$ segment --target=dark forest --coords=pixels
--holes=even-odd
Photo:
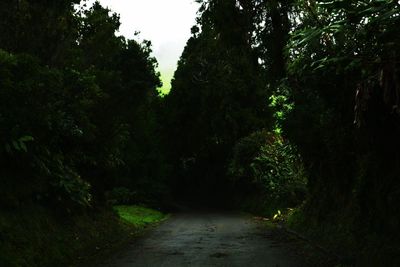
[[[165,220],[182,210],[208,209],[251,214],[269,221],[270,228],[279,227],[298,234],[335,256],[320,256],[303,266],[400,266],[400,2],[392,0],[197,0],[200,6],[192,33],[181,56],[168,94],[160,94],[161,81],[157,60],[153,55],[151,41],[130,40],[116,34],[121,24],[119,15],[97,2],[82,9],[79,0],[5,0],[0,4],[0,266],[88,266],[93,256],[139,235],[156,222]]]

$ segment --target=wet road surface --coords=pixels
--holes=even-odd
[[[303,266],[297,258],[282,244],[270,239],[269,231],[261,223],[240,214],[230,213],[202,213],[187,213],[173,215],[171,219],[165,222],[144,237],[130,245],[125,251],[119,253],[105,262],[95,265],[101,267],[154,267],[206,266],[247,267],[257,266],[274,267]]]

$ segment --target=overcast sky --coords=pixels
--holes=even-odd
[[[170,81],[176,68],[176,64],[190,35],[190,29],[195,23],[196,13],[199,6],[192,0],[100,0],[99,2],[104,6],[109,8],[113,11],[120,14],[122,24],[120,30],[120,34],[133,40],[135,31],[141,32],[140,38],[152,41],[154,54],[159,63],[159,67],[164,85],[163,90],[168,91],[170,87]],[[95,0],[91,0],[87,2],[92,4]]]

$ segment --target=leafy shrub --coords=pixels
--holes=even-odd
[[[107,193],[108,202],[113,205],[118,204],[131,204],[135,202],[136,198],[136,193],[125,187],[116,187],[111,190],[111,191]]]
[[[0,49],[0,141],[0,160],[5,163],[0,170],[3,187],[0,192],[4,194],[14,195],[15,203],[22,202],[33,196],[37,199],[55,200],[64,202],[66,208],[72,205],[89,206],[91,199],[89,191],[90,185],[80,177],[77,166],[81,161],[82,150],[78,144],[91,133],[87,111],[97,97],[97,89],[92,79],[77,71],[52,69],[42,65],[37,58],[27,55],[12,55]]]
[[[280,207],[287,207],[299,204],[304,198],[306,194],[306,178],[301,160],[294,147],[277,133],[265,131],[256,132],[251,135],[240,140],[236,145],[234,149],[234,155],[230,165],[229,171],[232,178],[244,188],[250,191],[261,192],[268,203],[276,205]]]

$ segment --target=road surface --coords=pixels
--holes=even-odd
[[[218,213],[206,212],[196,213],[189,213],[177,214],[143,237],[131,244],[129,248],[106,261],[95,265],[101,267],[162,267],[199,266],[254,267],[262,266],[267,267],[294,267],[303,266],[290,251],[285,248],[285,244],[280,244],[270,238],[270,232],[260,223],[249,217],[233,213]]]

